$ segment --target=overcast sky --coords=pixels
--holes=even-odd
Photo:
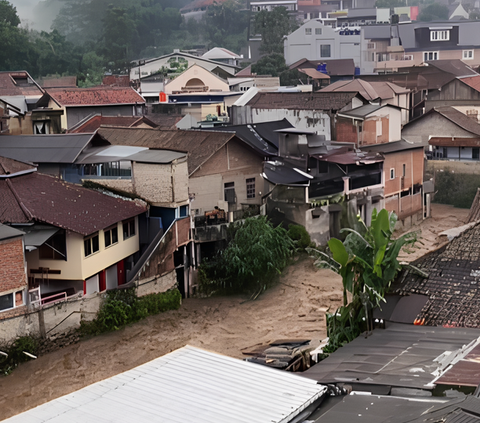
[[[50,13],[41,13],[42,5],[43,1],[39,0],[8,0],[16,9],[19,16],[22,22],[22,26],[28,25],[31,28],[42,30],[50,31],[51,20],[55,17]],[[46,16],[50,17],[51,19],[46,19]]]

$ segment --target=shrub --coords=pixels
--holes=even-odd
[[[477,189],[480,185],[480,176],[476,175],[454,173],[447,169],[446,169],[442,172],[437,171],[435,174],[435,187],[436,193],[434,199],[435,203],[449,204],[459,208],[470,208],[477,191]]]
[[[0,374],[7,375],[17,367],[19,363],[25,362],[33,359],[24,352],[35,355],[38,348],[38,343],[36,339],[30,336],[24,336],[18,338],[10,344],[0,346],[0,350],[8,356],[0,355]]]
[[[116,330],[130,323],[138,321],[148,316],[173,309],[179,309],[181,302],[181,293],[176,289],[161,293],[153,294],[138,298],[135,292],[135,288],[128,288],[109,291],[97,315],[96,319],[90,322],[82,322],[80,332],[85,335],[94,335],[105,332]]]
[[[297,248],[301,250],[306,250],[304,249],[311,246],[311,240],[310,236],[307,231],[303,226],[290,224],[288,227],[289,228],[287,233],[290,238],[294,241]]]

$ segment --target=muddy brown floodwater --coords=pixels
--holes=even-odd
[[[305,338],[317,341],[326,337],[325,312],[330,306],[333,310],[340,305],[342,296],[341,281],[339,276],[330,271],[316,269],[310,258],[301,258],[284,271],[277,284],[254,301],[247,301],[241,297],[220,297],[200,299],[193,298],[184,300],[180,309],[153,316],[115,332],[91,338],[50,353],[21,365],[9,376],[0,378],[0,420],[7,418],[90,384],[123,372],[188,344],[242,359],[241,349],[285,338]],[[468,210],[442,205],[433,205],[432,218],[424,221],[418,228],[422,229],[421,242],[405,259],[410,261],[440,246],[442,242],[437,235],[444,230],[462,225],[468,214]]]

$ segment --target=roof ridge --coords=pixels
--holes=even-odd
[[[22,210],[22,211],[29,220],[33,220],[33,215],[30,211],[24,204],[12,184],[11,179],[6,179],[6,183],[10,190],[14,196],[18,204]]]

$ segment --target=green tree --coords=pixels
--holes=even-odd
[[[0,23],[11,25],[12,27],[16,27],[20,24],[20,20],[17,13],[16,8],[6,0],[0,0]]]
[[[281,73],[287,71],[288,69],[285,63],[285,59],[283,54],[277,53],[272,53],[262,57],[256,63],[252,65],[252,72],[258,75],[269,75],[275,77],[280,76]]]
[[[422,9],[418,16],[417,20],[427,22],[437,20],[448,20],[448,7],[442,4],[434,3],[429,5]]]
[[[341,232],[349,233],[343,242],[333,237],[328,243],[329,255],[317,250],[311,250],[318,258],[315,263],[316,267],[329,268],[340,274],[343,285],[343,305],[333,313],[327,316],[329,343],[329,351],[331,352],[358,336],[364,327],[363,318],[369,319],[368,310],[384,301],[384,297],[401,266],[398,260],[398,256],[402,248],[415,242],[417,237],[415,232],[408,233],[394,240],[393,233],[398,216],[383,209],[378,214],[375,209],[372,214],[372,223],[368,228],[360,218],[355,229],[344,228]],[[352,299],[348,303],[348,293]]]
[[[103,76],[105,72],[104,64],[105,62],[105,58],[96,54],[93,50],[84,54],[82,58],[81,67],[81,71],[78,75],[77,82],[79,87],[90,87],[100,85],[102,81]]]
[[[271,11],[262,10],[255,15],[255,33],[262,35],[262,43],[260,47],[260,52],[266,54],[276,53],[283,54],[284,48],[283,39],[297,28],[297,25],[290,15],[285,7],[276,7]]]

